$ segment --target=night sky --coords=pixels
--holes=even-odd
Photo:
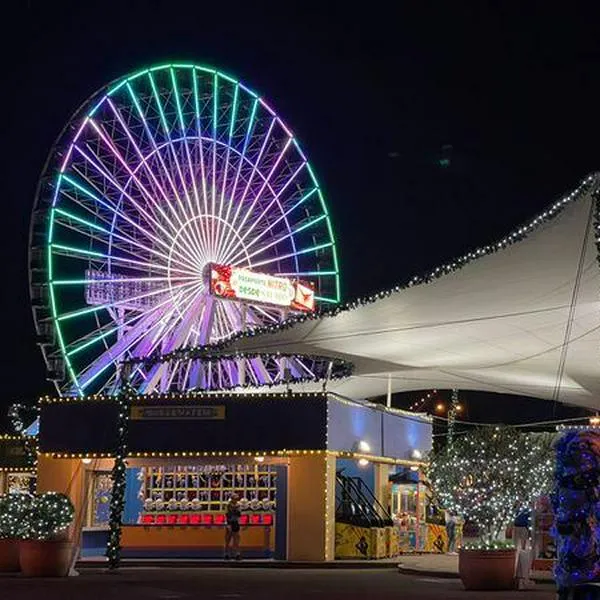
[[[55,138],[79,105],[98,88],[128,72],[161,61],[186,60],[213,65],[240,78],[269,100],[298,136],[324,188],[337,235],[345,300],[391,286],[476,247],[497,239],[537,213],[590,172],[600,169],[600,39],[596,3],[567,3],[554,12],[548,2],[381,2],[361,3],[311,2],[121,2],[27,2],[3,22],[2,51],[3,232],[1,236],[4,278],[1,297],[5,339],[2,349],[3,388],[0,409],[14,400],[31,400],[52,388],[45,382],[42,358],[35,345],[28,293],[27,243],[29,220],[38,177]],[[504,418],[497,403],[485,402],[485,410],[477,410],[477,395],[470,394],[471,411],[477,418]],[[519,403],[522,414],[545,417],[555,413],[549,403]]]

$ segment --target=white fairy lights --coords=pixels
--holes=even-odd
[[[434,455],[430,471],[431,481],[443,507],[455,514],[459,514],[478,525],[482,542],[488,545],[496,542],[500,534],[519,512],[527,507],[534,498],[550,491],[554,461],[550,434],[523,433],[509,427],[484,428],[467,433]]]

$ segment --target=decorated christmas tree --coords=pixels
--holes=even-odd
[[[434,491],[445,509],[477,525],[482,542],[485,547],[498,547],[498,539],[519,512],[529,507],[533,499],[551,490],[554,460],[550,434],[524,433],[509,427],[484,427],[459,436],[433,454],[430,471],[430,477]]]

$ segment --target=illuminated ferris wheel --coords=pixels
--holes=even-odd
[[[31,227],[30,256],[30,286],[36,330],[51,379],[63,395],[111,394],[117,386],[121,361],[210,344],[243,330],[280,321],[295,311],[313,311],[314,304],[339,302],[339,273],[332,227],[323,196],[311,166],[291,131],[262,98],[236,80],[211,68],[185,64],[168,64],[136,72],[100,90],[80,108],[63,131],[51,153],[39,185]],[[259,359],[247,360],[246,364],[218,363],[199,368],[183,361],[137,367],[131,376],[134,386],[143,393],[170,390],[233,388],[240,384],[241,369],[247,385],[276,384],[277,374]],[[310,366],[300,361],[287,367],[301,377]]]

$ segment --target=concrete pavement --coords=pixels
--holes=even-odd
[[[172,568],[126,568],[113,575],[102,569],[84,569],[78,578],[28,580],[18,576],[0,576],[0,600],[215,600],[363,600],[367,599],[386,600],[410,599],[423,600],[554,600],[555,594],[553,585],[543,584],[525,592],[465,592],[459,580],[400,574],[396,568],[369,570],[360,569],[332,570],[292,569],[184,569]]]

